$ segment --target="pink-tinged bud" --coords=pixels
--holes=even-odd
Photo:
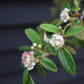
[[[29,52],[30,56],[30,60],[33,61],[34,61],[34,57],[33,54],[34,56],[34,51],[30,51],[32,52]]]
[[[28,53],[31,55],[34,55],[34,51],[32,51]]]
[[[27,51],[24,51],[24,53],[22,55],[23,58],[28,56],[29,55]]]

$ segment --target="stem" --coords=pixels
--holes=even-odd
[[[33,49],[37,51],[39,51],[42,55],[44,52],[40,49]]]
[[[65,31],[61,29],[63,28],[59,28],[59,30],[60,30],[63,37],[65,37],[64,32]]]
[[[35,63],[40,63],[40,59],[35,59]]]
[[[78,16],[79,14],[78,10],[77,9],[76,11],[75,11]]]
[[[38,51],[42,54],[45,53],[40,49],[35,49]]]
[[[64,28],[64,33],[67,28],[68,27],[72,24],[71,23],[67,24]]]
[[[39,56],[35,58],[35,63],[40,63],[41,56]],[[48,58],[51,54],[51,52],[49,52],[49,54],[43,57]]]

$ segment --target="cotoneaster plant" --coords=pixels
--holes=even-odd
[[[25,49],[24,53],[22,55],[22,62],[24,66],[25,69],[23,75],[23,84],[35,84],[32,78],[29,73],[30,70],[34,69],[34,68],[36,64],[38,65],[38,69],[39,73],[43,76],[45,76],[45,73],[44,68],[50,71],[56,72],[58,70],[56,65],[50,58],[49,60],[49,56],[58,56],[59,61],[62,66],[69,74],[74,75],[76,74],[76,69],[74,60],[71,54],[72,52],[72,54],[76,54],[76,52],[74,48],[73,48],[69,45],[70,43],[70,38],[68,37],[74,36],[79,33],[83,31],[84,29],[83,27],[79,25],[82,20],[84,16],[84,11],[80,13],[81,8],[79,6],[80,0],[74,0],[74,7],[70,7],[69,3],[67,3],[66,7],[62,11],[60,15],[60,19],[54,20],[54,21],[50,23],[52,24],[46,23],[44,23],[40,25],[40,27],[43,31],[44,29],[44,36],[42,41],[41,41],[39,36],[37,32],[30,28],[26,29],[25,32],[26,36],[32,41],[32,45],[31,47],[29,46],[24,46],[19,48],[24,50],[24,48],[22,47],[25,47]],[[61,24],[65,24],[63,23],[67,24],[63,27],[62,28]]]

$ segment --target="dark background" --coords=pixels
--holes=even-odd
[[[30,27],[33,28],[37,28],[35,27],[43,21],[50,20],[51,14],[50,8],[53,7],[54,4],[49,0],[1,0],[0,3],[0,84],[22,84],[22,77],[24,68],[22,67],[21,62],[21,52],[18,51],[17,48],[22,45],[27,44],[31,44],[31,43],[26,36],[24,32],[25,29]],[[46,71],[46,77],[41,77],[37,71],[37,67],[36,65],[35,69],[30,72],[36,83],[37,84],[71,84],[84,84],[84,49],[80,48],[82,49],[77,49],[77,54],[75,57],[73,54],[74,60],[75,58],[77,72],[75,76],[72,76],[65,71],[61,66],[59,62],[57,57],[51,57],[52,60],[57,63],[58,68],[58,72],[55,73],[53,72]],[[59,6],[60,8],[60,3]],[[59,13],[58,16],[59,18]]]

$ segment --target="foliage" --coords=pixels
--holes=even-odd
[[[24,45],[19,47],[18,49],[21,51],[30,51],[32,50],[32,52],[28,52],[31,54],[29,54],[26,52],[25,53],[27,54],[23,54],[23,61],[22,61],[24,65],[26,64],[28,65],[31,64],[31,65],[29,66],[33,68],[29,69],[30,70],[34,68],[33,64],[30,63],[32,63],[38,64],[38,73],[39,71],[40,75],[45,76],[46,74],[44,68],[50,71],[55,72],[58,70],[56,64],[48,57],[53,55],[55,56],[57,55],[61,65],[69,74],[74,75],[76,74],[76,69],[74,60],[71,54],[76,54],[76,50],[70,45],[73,45],[83,47],[84,47],[84,22],[82,21],[84,16],[84,11],[83,11],[80,13],[79,11],[81,10],[80,5],[80,0],[54,0],[55,4],[59,3],[61,4],[61,8],[66,8],[61,12],[60,17],[60,19],[53,20],[52,22],[40,24],[39,29],[40,27],[39,32],[41,33],[37,33],[37,32],[30,28],[26,29],[25,32],[26,36],[32,41],[33,46]],[[23,74],[23,84],[34,84],[34,82],[28,71],[28,66],[24,66],[25,67],[26,67]],[[31,57],[29,61],[28,60],[27,58],[29,56]],[[59,8],[55,8],[56,11]],[[64,27],[62,27],[62,24],[64,24]],[[53,11],[55,15],[57,14]],[[33,57],[33,61],[31,61],[32,59]],[[28,64],[27,63],[27,60],[28,62]],[[41,32],[42,30],[42,34]]]

